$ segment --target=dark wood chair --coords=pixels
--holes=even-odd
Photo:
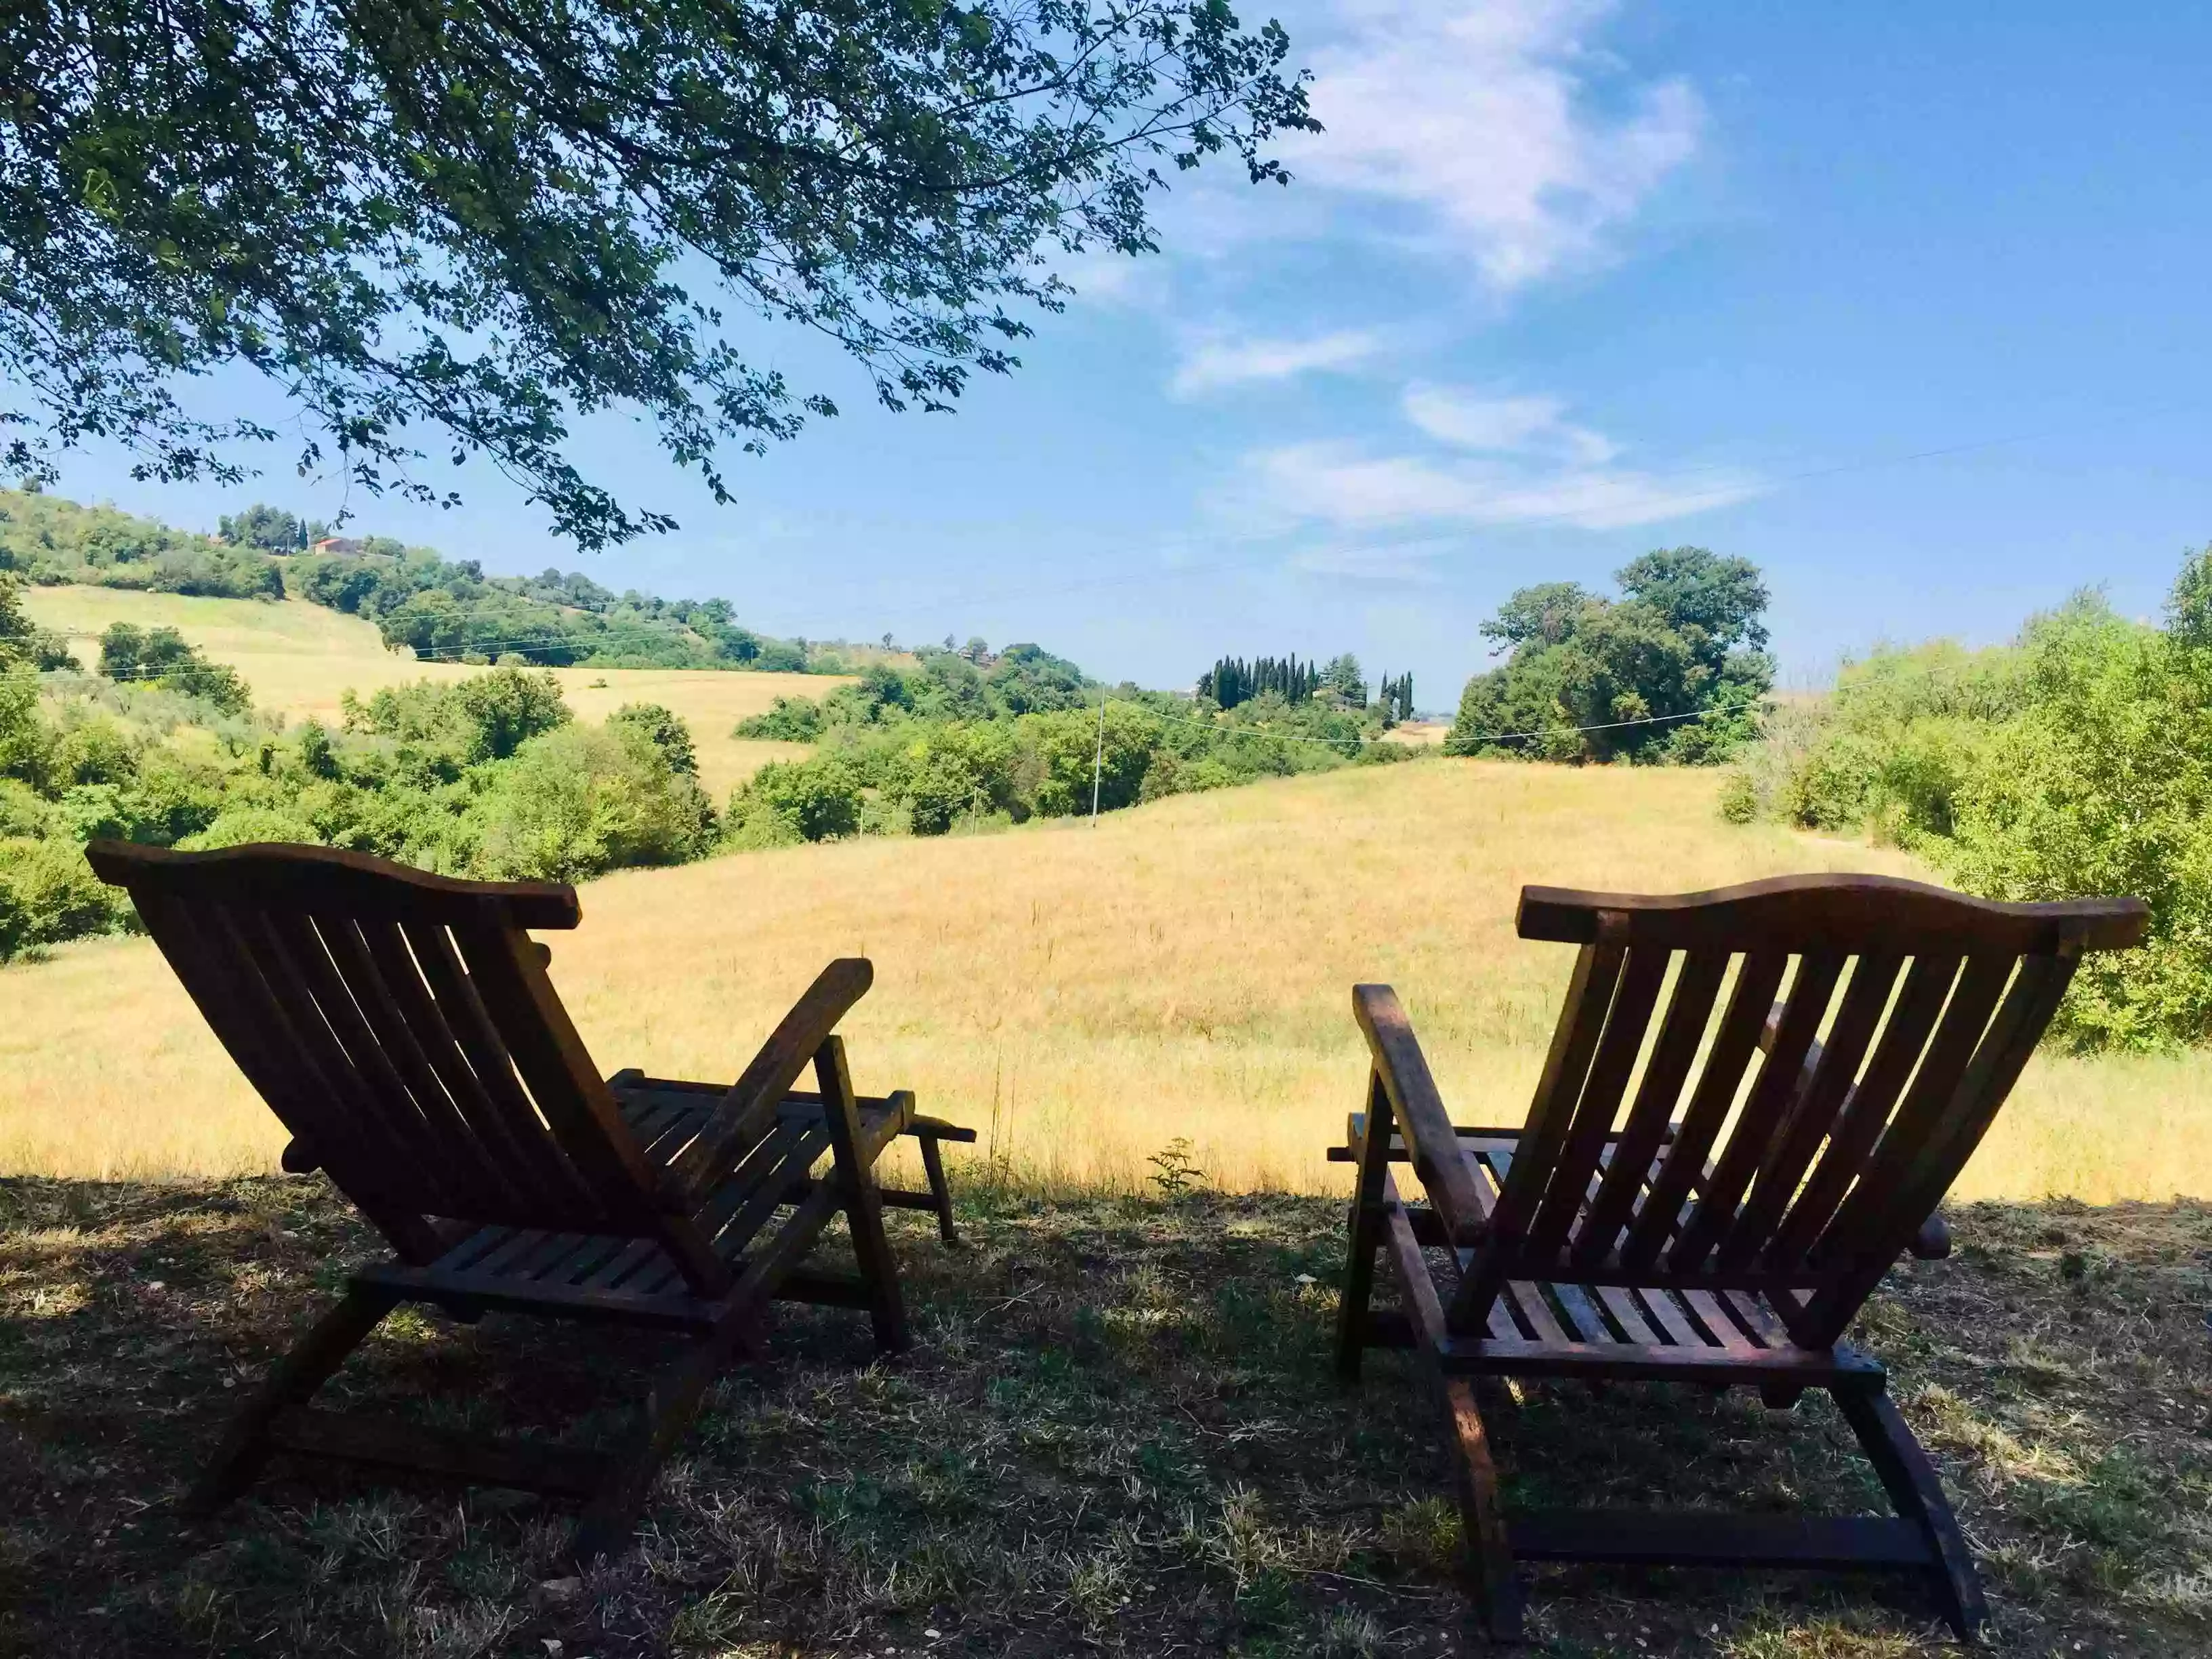
[[[897,1271],[881,1221],[884,1203],[931,1209],[946,1241],[956,1235],[939,1144],[975,1133],[916,1114],[911,1093],[856,1097],[835,1027],[872,980],[866,959],[831,962],[731,1086],[667,1080],[627,1070],[602,1080],[547,976],[550,952],[525,930],[574,928],[580,907],[568,885],[452,881],[353,853],[263,845],[192,855],[99,841],[86,854],[103,879],[127,888],[155,939],[227,1050],[292,1134],[284,1168],[322,1170],[385,1236],[392,1257],[353,1274],[343,1299],[285,1356],[237,1417],[186,1502],[208,1513],[244,1491],[272,1452],[307,1455],[582,1498],[577,1553],[586,1559],[626,1543],[659,1466],[688,1427],[713,1379],[737,1352],[758,1350],[768,1301],[780,1297],[866,1310],[879,1350],[898,1351],[909,1340]],[[663,1329],[691,1340],[653,1380],[641,1423],[624,1443],[605,1451],[456,1436],[375,1417],[311,1409],[309,1399],[386,1314],[402,1302],[432,1304],[468,1321],[489,1310]],[[881,1190],[872,1165],[899,1134],[918,1138],[930,1192]],[[809,1270],[803,1261],[839,1212],[849,1228],[857,1274]],[[792,1086],[811,1065],[817,1089]]]
[[[1352,1382],[1367,1346],[1417,1347],[1440,1389],[1458,1472],[1472,1591],[1490,1632],[1508,1639],[1521,1632],[1516,1560],[1895,1570],[1923,1577],[1960,1638],[1971,1639],[1986,1613],[1975,1569],[1932,1466],[1887,1396],[1881,1364],[1840,1340],[1861,1306],[1901,1252],[1942,1255],[1948,1240],[1935,1209],[1978,1143],[2054,1013],[2082,952],[2140,943],[2148,910],[2131,898],[2023,906],[1982,902],[1915,882],[1864,876],[1812,876],[1657,898],[1528,886],[1520,896],[1519,935],[1581,945],[1533,1104],[1521,1128],[1454,1127],[1397,998],[1388,986],[1356,986],[1353,1004],[1373,1055],[1366,1107],[1332,1158],[1358,1165],[1340,1328],[1339,1370]],[[1496,1376],[1755,1386],[1771,1406],[1789,1407],[1808,1388],[1829,1389],[1896,1508],[1895,1517],[1585,1511],[1504,1515],[1472,1379]],[[1402,1313],[1370,1309],[1377,1252],[1396,1279]],[[1426,1202],[1402,1202],[1390,1166],[1409,1159]]]

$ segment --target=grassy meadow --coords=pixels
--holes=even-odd
[[[1180,1139],[1211,1184],[1231,1190],[1339,1191],[1344,1178],[1322,1156],[1363,1095],[1364,1049],[1348,1009],[1353,981],[1394,982],[1414,1017],[1450,1106],[1460,1119],[1518,1122],[1540,1065],[1571,951],[1513,937],[1513,902],[1522,883],[1680,891],[1804,869],[1911,871],[1899,854],[1717,818],[1713,775],[1698,772],[1442,761],[1334,773],[1167,800],[1103,818],[938,840],[876,839],[732,855],[678,869],[619,872],[586,888],[580,930],[552,939],[555,978],[601,1066],[707,1079],[735,1076],[774,1020],[830,956],[869,955],[877,985],[846,1025],[862,1088],[914,1087],[926,1109],[979,1127],[977,1154],[1015,1182],[1066,1188],[1143,1188],[1154,1156]],[[272,1170],[283,1133],[231,1067],[148,941],[111,939],[0,970],[0,1170],[86,1177],[218,1176]],[[2035,1062],[1963,1181],[1960,1198],[2114,1200],[2212,1194],[2212,1056],[2077,1060],[2046,1054]]]
[[[384,686],[423,679],[454,681],[483,671],[458,663],[426,662],[386,649],[372,623],[297,599],[276,603],[81,586],[25,589],[24,609],[40,626],[70,633],[73,651],[88,667],[98,660],[95,636],[112,623],[173,627],[213,658],[238,668],[252,689],[257,705],[278,711],[294,723],[311,717],[335,725],[346,690],[365,696]],[[580,719],[597,721],[626,702],[659,702],[673,709],[690,724],[696,745],[702,781],[717,803],[766,761],[805,753],[804,746],[735,738],[731,730],[739,720],[768,709],[775,696],[820,697],[847,681],[838,677],[700,670],[612,670],[578,667],[555,669],[565,698]]]

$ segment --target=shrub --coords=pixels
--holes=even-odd
[[[732,735],[741,738],[805,742],[812,742],[821,736],[823,724],[823,708],[814,700],[775,696],[769,710],[738,721]]]
[[[240,845],[270,842],[317,844],[322,840],[313,823],[295,810],[252,804],[242,804],[224,808],[205,828],[176,843],[183,850],[210,850]]]
[[[187,643],[174,628],[159,627],[143,631],[126,623],[112,623],[101,636],[98,672],[112,680],[152,684],[204,700],[225,714],[241,714],[252,707],[249,688],[234,668],[210,660],[198,648]]]
[[[655,746],[672,771],[696,776],[697,770],[696,747],[686,723],[671,710],[659,704],[627,704],[608,717],[609,726],[629,729]]]
[[[0,888],[6,895],[0,902],[0,958],[29,948],[116,931],[128,924],[132,915],[127,897],[102,883],[85,861],[78,845],[68,841],[20,839],[0,842]]]
[[[1723,781],[1719,800],[1719,811],[1725,821],[1738,824],[1748,824],[1759,817],[1759,799],[1753,777],[1745,770],[1739,768],[1731,770]]]
[[[341,702],[345,731],[434,746],[470,764],[510,757],[532,738],[567,724],[574,718],[562,695],[557,678],[550,672],[501,668],[452,684],[427,681],[380,689],[364,703],[348,692]]]
[[[557,678],[549,671],[528,672],[508,667],[465,678],[447,693],[465,737],[466,753],[471,760],[501,759],[513,755],[533,738],[568,723],[573,717],[562,696]]]
[[[484,873],[499,878],[574,881],[618,866],[680,863],[702,852],[712,839],[713,813],[694,777],[675,771],[652,742],[603,728],[568,726],[533,737],[495,770],[472,814],[482,831],[478,859]]]
[[[727,815],[737,840],[743,845],[771,845],[794,840],[812,842],[851,836],[860,829],[864,786],[858,767],[846,756],[832,754],[798,763],[769,763],[733,793]]]
[[[1966,890],[1995,898],[2029,902],[2105,895],[2140,896],[2152,908],[2151,936],[2142,949],[2087,957],[2052,1028],[2057,1039],[2078,1048],[2142,1048],[2212,1039],[2212,549],[2189,560],[2174,586],[2162,631],[2118,618],[2096,594],[2081,594],[2056,613],[2032,620],[2013,647],[1970,653],[1950,643],[1883,653],[1847,669],[1826,708],[1782,721],[1749,756],[1723,806],[1741,810],[1747,792],[1757,810],[1809,827],[1857,830],[1918,850]]]

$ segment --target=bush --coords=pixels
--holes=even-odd
[[[657,749],[672,771],[696,777],[697,768],[696,748],[687,724],[671,710],[659,704],[629,704],[617,709],[606,720],[610,728],[631,732]]]
[[[295,810],[243,803],[222,810],[204,829],[179,841],[176,845],[186,851],[211,850],[241,845],[276,842],[282,843],[319,844],[322,839],[313,823]]]
[[[550,672],[501,668],[450,684],[428,681],[378,690],[364,704],[348,691],[342,702],[343,728],[349,732],[434,745],[467,764],[507,758],[533,738],[568,723],[573,719],[556,677]]]
[[[18,839],[0,842],[0,959],[33,947],[117,931],[129,925],[134,916],[126,896],[102,883],[86,863],[77,845],[67,841]]]
[[[775,845],[799,840],[812,842],[852,836],[860,830],[864,784],[859,768],[846,756],[830,755],[796,763],[769,763],[732,794],[727,816],[736,839],[743,845]]]
[[[823,726],[823,708],[815,700],[775,696],[769,710],[738,721],[732,735],[740,738],[812,743],[821,736]]]
[[[654,744],[633,733],[570,725],[532,738],[495,771],[473,815],[481,828],[480,862],[485,873],[498,878],[574,881],[617,867],[681,863],[703,852],[713,840],[714,815],[694,777],[674,770]]]
[[[1856,830],[1919,851],[1966,890],[2013,902],[2127,894],[2148,901],[2154,921],[2144,948],[2086,957],[2052,1030],[2075,1048],[2141,1048],[2212,1039],[2212,548],[2186,562],[2170,599],[2164,630],[2117,617],[2097,594],[2081,594],[2056,613],[2032,620],[2013,647],[1972,653],[1948,643],[1881,653],[1846,670],[1826,708],[1778,720],[1723,795],[1723,810],[1753,809],[1808,827]]]
[[[150,684],[202,699],[225,714],[242,714],[251,708],[251,694],[243,678],[230,666],[209,660],[200,650],[186,642],[174,628],[159,627],[143,631],[125,623],[112,624],[101,636],[99,672],[115,681]]]

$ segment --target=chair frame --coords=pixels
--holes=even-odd
[[[1358,1166],[1336,1353],[1340,1377],[1353,1384],[1368,1347],[1413,1348],[1438,1394],[1455,1461],[1471,1595],[1492,1635],[1516,1640],[1523,1630],[1520,1560],[1905,1571],[1925,1582],[1961,1640],[1972,1640],[1987,1615],[1977,1572],[1935,1469],[1888,1396],[1883,1366],[1840,1339],[1899,1255],[1942,1255],[1950,1241],[1936,1208],[1979,1141],[2056,1011],[2082,951],[2139,944],[2149,912],[2136,899],[2002,905],[1889,877],[1811,875],[1666,897],[1524,888],[1516,920],[1520,936],[1581,945],[1528,1121],[1521,1128],[1454,1126],[1397,996],[1387,985],[1355,986],[1354,1010],[1371,1050],[1366,1104],[1330,1158]],[[1500,1376],[1752,1387],[1778,1408],[1816,1387],[1830,1392],[1885,1488],[1895,1516],[1791,1516],[1591,1510],[1506,1516],[1474,1381]],[[1371,1308],[1376,1255],[1387,1259],[1403,1311]],[[1405,1202],[1391,1166],[1409,1163],[1425,1202]]]
[[[652,1078],[633,1068],[602,1080],[546,975],[550,952],[526,930],[574,928],[581,916],[574,889],[557,884],[458,882],[342,850],[264,844],[195,854],[98,841],[87,855],[101,878],[127,889],[160,947],[225,1048],[292,1134],[282,1164],[295,1174],[321,1168],[392,1245],[392,1257],[352,1273],[344,1294],[280,1360],[234,1419],[184,1506],[204,1516],[244,1492],[276,1452],[583,1499],[574,1550],[585,1561],[620,1549],[630,1536],[657,1472],[732,1357],[762,1352],[768,1304],[778,1298],[866,1310],[879,1352],[902,1352],[911,1340],[897,1268],[881,1218],[885,1205],[932,1211],[946,1243],[957,1242],[939,1143],[975,1139],[974,1131],[917,1115],[910,1091],[866,1098],[855,1093],[836,1025],[873,980],[866,959],[839,959],[823,970],[732,1086]],[[531,1440],[488,1440],[310,1406],[313,1396],[388,1313],[404,1302],[434,1305],[466,1322],[490,1311],[673,1332],[690,1340],[651,1382],[639,1422],[621,1444],[602,1452]],[[919,1140],[928,1192],[885,1191],[872,1174],[878,1157],[901,1134]],[[804,1260],[837,1215],[847,1220],[858,1273],[810,1271]],[[811,1066],[817,1088],[793,1087]]]

